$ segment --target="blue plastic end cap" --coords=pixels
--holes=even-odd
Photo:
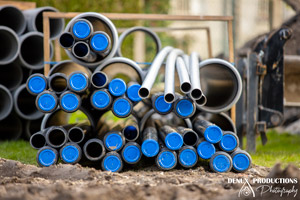
[[[123,141],[121,136],[115,133],[111,133],[113,134],[108,135],[105,140],[105,144],[107,148],[113,151],[118,151],[123,145]]]
[[[184,100],[179,100],[179,101],[176,105],[175,111],[176,109],[177,114],[183,117],[187,117],[191,115],[191,113],[192,115],[195,109],[195,107],[192,102],[186,99],[182,99]]]
[[[79,157],[79,151],[75,146],[71,145],[64,147],[61,154],[62,155],[61,159],[65,162],[68,163],[72,163],[76,161]]]
[[[42,92],[46,89],[46,86],[47,84],[45,79],[39,76],[34,76],[31,78],[30,79],[28,83],[28,87],[31,92],[35,94],[38,94]]]
[[[248,169],[251,163],[251,162],[248,156],[242,153],[240,153],[236,154],[233,158],[233,168],[238,171],[243,171]]]
[[[122,79],[118,78],[114,79],[109,83],[109,92],[114,96],[121,96],[125,93],[127,88],[126,89],[126,84]]]
[[[168,151],[163,151],[160,155],[159,153],[158,162],[158,163],[162,168],[167,169],[174,167],[174,166],[176,163],[176,158],[174,154],[172,152]]]
[[[66,94],[62,96],[60,102],[61,100],[61,104],[62,108],[68,111],[72,111],[77,109],[79,106],[79,100],[77,96],[77,95],[69,93],[67,94]]]
[[[73,26],[72,31],[75,37],[80,38],[78,39],[83,39],[89,36],[91,32],[91,28],[89,24],[85,21],[77,21]]]
[[[237,146],[237,141],[236,137],[232,136],[234,135],[229,134],[225,134],[225,136],[224,134],[220,142],[220,146],[222,150],[226,151],[230,151],[234,150]]]
[[[38,102],[38,106],[41,110],[45,111],[49,111],[53,110],[56,106],[57,105],[57,101],[51,94],[47,93],[43,94],[39,97]]]
[[[52,165],[56,162],[56,155],[54,151],[50,149],[45,149],[43,150],[39,153],[38,158],[40,164],[46,167],[48,167]]]
[[[113,110],[116,115],[122,117],[122,116],[126,116],[131,112],[132,108],[132,106],[128,100],[124,99],[118,99],[114,102],[113,106]]]
[[[134,84],[132,85],[129,87],[128,87],[127,91],[127,95],[129,99],[135,102],[138,102],[142,100],[138,93],[138,92],[141,87],[142,86],[138,84]]]
[[[88,87],[88,82],[87,77],[80,73],[75,73],[77,74],[74,74],[70,77],[69,82],[71,88],[75,91],[81,91]]]
[[[130,145],[126,147],[123,152],[123,156],[125,160],[129,163],[134,163],[138,161],[140,159],[141,155],[140,149],[136,146],[132,145]]]
[[[213,167],[215,171],[220,172],[224,172],[228,171],[229,167],[230,169],[231,163],[228,157],[224,155],[218,155],[214,158],[213,163]]]
[[[196,152],[190,149],[186,149],[182,150],[179,156],[180,162],[182,165],[187,166],[193,166],[197,161],[197,157],[198,159]]]
[[[115,172],[119,170],[122,166],[122,162],[118,156],[112,155],[110,155],[105,158],[104,159],[104,164],[103,162],[104,169],[108,171]]]
[[[106,35],[101,33],[96,33],[98,34],[95,34],[92,38],[90,43],[92,48],[97,51],[102,51],[108,48],[109,44],[109,40]]]
[[[168,148],[172,150],[177,150],[181,148],[183,144],[183,138],[180,134],[176,132],[172,132],[167,135],[165,139],[165,143],[167,147]]]
[[[141,149],[143,154],[147,157],[153,157],[157,155],[159,151],[159,146],[158,142],[152,139],[149,139],[145,140],[142,144]]]
[[[155,101],[155,107],[157,111],[162,113],[166,113],[170,111],[172,107],[172,103],[168,103],[164,100],[164,96],[162,95],[158,97],[157,97]]]
[[[92,103],[95,107],[100,108],[105,108],[110,104],[111,100],[111,98],[109,94],[103,91],[98,91],[94,93],[92,97]]]
[[[214,153],[215,155],[216,150],[214,145],[206,141],[204,141],[200,143],[197,148],[197,152],[200,158],[205,159],[210,159],[213,155]]]
[[[216,125],[212,125],[207,128],[206,129],[204,132],[204,136],[207,141],[213,143],[217,143],[222,139],[223,133],[221,129],[217,126]]]

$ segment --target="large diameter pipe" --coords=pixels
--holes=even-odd
[[[208,112],[217,113],[224,112],[228,110],[237,102],[240,97],[242,90],[242,81],[239,73],[234,66],[230,63],[224,60],[220,59],[208,59],[201,62],[199,68],[200,66],[200,76],[201,84],[203,92],[207,99],[207,103],[203,106],[198,106],[198,108],[204,111]]]
[[[17,35],[13,30],[9,28],[4,26],[0,26],[0,40],[1,44],[0,49],[0,65],[5,65],[10,63],[14,61],[17,57],[19,53],[20,49],[20,43],[19,39]]]
[[[52,7],[38,7],[40,8],[31,9],[23,11],[23,13],[26,19],[27,25],[27,30],[31,32],[34,31],[41,32],[42,34],[43,30],[43,12],[58,12],[58,10]],[[57,18],[55,19],[51,18],[50,20],[49,18],[50,30],[50,39],[54,39],[58,37],[63,30],[64,26],[64,19],[62,18]]]
[[[23,66],[29,69],[38,70],[43,69],[44,65],[44,60],[43,37],[44,37],[42,33],[36,32],[28,32],[20,37],[20,47],[19,60],[22,66]],[[53,54],[53,50],[52,43],[50,43],[50,57],[52,58]]]
[[[155,58],[149,69],[144,81],[143,82],[141,87],[139,91],[139,96],[143,99],[147,98],[150,94],[150,91],[154,83],[160,68],[163,62],[166,57],[173,49],[172,47],[167,46],[162,49]]]
[[[0,84],[4,85],[6,87],[11,91],[15,90],[22,82],[23,78],[23,71],[21,66],[16,62],[11,62],[13,63],[8,63],[10,64],[0,66]]]
[[[66,75],[68,77],[74,72],[79,72],[79,71],[88,75],[89,78],[91,75],[91,71],[85,67],[76,63],[75,63],[70,60],[65,60],[60,62],[59,62],[53,66],[49,72],[49,76],[50,76],[56,73],[62,73]]]
[[[0,120],[0,140],[15,140],[19,139],[23,131],[22,124],[21,120],[13,113],[9,115],[9,116],[2,120]]]
[[[202,94],[201,86],[200,85],[200,78],[199,63],[200,59],[198,53],[194,52],[192,52],[190,56],[189,65],[189,71],[191,83],[191,87],[192,85],[190,96],[195,100],[197,100],[201,98]],[[218,71],[217,73],[219,73]]]
[[[13,98],[14,107],[17,114],[24,119],[31,120],[35,120],[41,118],[43,115],[43,113],[41,112],[36,108],[35,101],[36,98],[28,92],[26,88],[26,84],[22,84],[18,89],[14,91]]]
[[[180,85],[180,89],[183,93],[187,93],[190,92],[191,88],[191,84],[189,75],[188,70],[184,61],[182,57],[177,57],[176,62],[176,69],[179,77]]]
[[[13,6],[7,5],[5,6],[1,6],[0,9],[0,26],[5,26],[10,28],[14,31],[15,31],[17,35],[22,35],[20,34],[24,33],[26,27],[26,23],[25,18],[22,12],[17,8]]]
[[[77,58],[81,60],[83,60],[89,63],[95,62],[97,58],[96,54],[90,50],[90,48],[88,44],[84,42],[80,41],[81,42],[76,42],[72,48],[72,54]]]
[[[0,117],[0,121],[4,119],[11,113],[13,106],[13,98],[10,92],[5,86],[1,85],[0,86]]]
[[[42,118],[40,118],[36,120],[26,120],[24,124],[25,124],[24,126],[25,132],[23,133],[26,139],[30,139],[31,136],[36,133],[40,131],[41,124],[42,122]]]
[[[164,98],[167,103],[173,103],[175,100],[175,70],[176,60],[178,56],[183,54],[183,51],[178,49],[175,49],[171,51],[167,58],[166,64],[165,75],[164,95]]]

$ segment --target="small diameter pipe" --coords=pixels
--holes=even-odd
[[[211,170],[218,173],[224,173],[229,172],[232,168],[232,159],[228,153],[220,151],[217,151],[211,158],[209,164]]]
[[[25,18],[22,12],[16,7],[8,5],[4,6],[1,6],[0,9],[0,26],[5,26],[10,28],[18,35],[20,35],[24,33],[26,27],[26,23]]]
[[[148,127],[143,131],[142,138],[142,144],[141,149],[143,154],[147,157],[154,157],[158,154],[159,150],[158,136],[156,128],[152,127]]]
[[[55,111],[58,105],[58,99],[57,95],[53,92],[49,91],[45,91],[41,93],[36,97],[36,99],[35,104],[37,109],[41,112],[44,113],[51,113]]]
[[[180,118],[184,118],[182,119],[188,118],[193,116],[196,110],[196,106],[194,102],[190,98],[186,97],[179,96],[174,104],[174,113]]]
[[[208,113],[204,116],[205,118],[205,119],[209,121],[214,124],[215,124],[221,128],[222,130],[229,131],[236,133],[236,129],[235,125],[232,120],[227,114],[223,113],[213,114],[215,113]]]
[[[108,85],[109,81],[108,77],[105,72],[100,71],[96,71],[92,74],[91,78],[91,82],[93,87],[99,89],[104,88]]]
[[[72,92],[68,91],[67,91],[63,93],[62,93],[60,97],[59,104],[61,109],[66,112],[71,113],[76,112],[79,108],[81,105],[81,97],[76,94]]]
[[[67,86],[68,84],[68,89],[76,93],[82,93],[86,92],[86,91],[90,86],[90,81],[88,75],[86,73],[79,71],[74,71],[76,72],[72,72],[68,77]]]
[[[59,43],[61,47],[67,50],[71,50],[73,46],[75,43],[75,39],[72,34],[68,32],[65,32],[61,34],[59,38]]]
[[[14,90],[21,85],[23,78],[26,75],[23,75],[23,70],[21,66],[18,62],[13,62],[6,65],[2,65],[0,68],[0,84],[6,87],[11,91],[15,91]]]
[[[140,145],[138,143],[134,142],[128,142],[123,148],[121,154],[123,160],[128,164],[135,164],[139,162],[142,156],[141,149]]]
[[[131,101],[126,97],[119,97],[113,101],[112,107],[112,111],[114,115],[120,118],[125,118],[129,116],[132,113],[133,109],[133,105]]]
[[[102,141],[98,139],[94,138],[95,139],[91,139],[86,142],[83,147],[83,151],[86,158],[91,161],[98,161],[102,159],[105,155],[106,151]]]
[[[97,60],[97,55],[93,52],[90,49],[89,45],[87,43],[80,41],[81,42],[76,42],[72,48],[72,54],[77,58],[85,61],[91,63]]]
[[[93,51],[99,55],[103,57],[104,57],[110,53],[111,49],[111,40],[108,34],[102,31],[98,31],[94,32],[90,39],[90,46],[92,50]]]
[[[51,90],[57,94],[60,94],[66,91],[68,87],[67,86],[67,76],[63,73],[56,73],[52,75],[51,75],[48,80],[49,80],[49,86],[50,90]]]
[[[168,149],[173,150],[178,150],[182,147],[183,143],[183,139],[181,135],[174,129],[171,127],[167,125],[165,125],[159,128],[159,132],[158,134],[162,141],[164,141],[165,144]]]
[[[70,143],[66,143],[60,150],[60,157],[63,163],[70,164],[75,164],[79,162],[81,160],[82,156],[82,152],[81,148],[78,144],[68,142]]]
[[[135,82],[130,82],[129,84],[128,82],[127,88],[128,88],[126,92],[127,97],[132,101],[136,103],[141,101],[142,100],[139,95],[138,92],[141,86],[139,83]]]
[[[164,94],[164,98],[167,103],[173,103],[175,100],[175,66],[176,60],[178,56],[183,54],[183,51],[182,51],[178,49],[175,49],[171,51],[167,58],[166,62],[165,77]]]
[[[207,99],[205,95],[203,93],[201,97],[200,98],[200,99],[195,100],[195,102],[198,107],[201,106],[205,106],[206,102],[207,104]]]
[[[67,133],[67,132],[63,127],[59,126],[53,126],[48,129],[45,134],[46,143],[50,146],[54,148],[60,148],[66,144],[68,140]]]
[[[180,85],[180,90],[184,93],[189,93],[191,89],[191,84],[189,74],[185,63],[182,57],[177,57],[176,62],[176,69],[179,77]]]
[[[1,85],[0,86],[0,117],[0,121],[8,117],[11,112],[13,108],[13,98],[10,92],[5,86]]]
[[[150,91],[154,83],[160,68],[165,58],[173,49],[173,48],[168,46],[166,47],[165,47],[158,53],[150,67],[147,74],[139,91],[139,96],[143,99],[148,98],[149,94],[150,96]]]
[[[238,148],[238,149],[231,154],[231,155],[233,166],[234,171],[239,172],[244,172],[251,168],[252,160],[251,156],[245,151]]]
[[[36,149],[40,149],[44,147],[45,145],[46,147],[45,131],[46,133],[47,129],[43,130],[42,130],[33,134],[30,138],[30,144],[32,148]]]
[[[19,117],[18,118],[15,114],[11,114],[1,121],[0,119],[0,140],[18,140],[21,136],[23,131],[22,122]]]
[[[116,78],[112,80],[111,81],[108,86],[109,92],[114,96],[118,97],[124,95],[127,89],[127,88],[126,84],[124,80],[119,78]]]
[[[75,126],[68,130],[68,137],[69,141],[75,143],[79,144],[82,143],[91,132],[91,127],[88,122],[87,123],[83,123],[75,125]]]
[[[239,140],[238,136],[234,133],[230,131],[224,131],[223,134],[223,136],[220,142],[219,141],[219,146],[222,151],[228,152],[232,152],[236,150],[239,146]]]
[[[221,129],[218,126],[211,123],[205,120],[201,119],[196,119],[193,125],[193,128],[199,135],[200,136],[204,137],[207,141],[213,143],[213,144],[217,143],[222,139],[223,133]]]
[[[70,31],[73,36],[76,40],[85,40],[90,39],[88,38],[92,35],[93,31],[94,33],[93,26],[90,21],[82,18],[73,22],[73,24],[71,26]]]
[[[33,95],[37,95],[41,93],[47,89],[47,85],[48,81],[46,77],[42,74],[37,73],[33,74],[27,79],[26,83],[26,87],[29,93]]]
[[[197,163],[198,159],[198,156],[196,150],[193,146],[184,146],[179,150],[178,155],[178,161],[181,166],[185,168],[190,168],[194,167]]]
[[[190,67],[189,63],[189,59],[190,59],[188,55],[185,54],[182,56],[187,70],[189,73],[189,65]]]
[[[29,140],[31,136],[35,133],[39,132],[42,129],[40,129],[43,117],[42,117],[36,120],[26,120],[24,123],[24,130],[23,137],[24,135],[25,139],[28,139]]]
[[[159,153],[156,158],[156,162],[155,162],[158,168],[163,170],[166,171],[170,170],[176,167],[177,163],[177,155],[175,151],[170,150],[163,145],[160,140],[160,149],[161,149]]]
[[[189,65],[189,72],[191,83],[192,88],[191,89],[190,96],[195,100],[197,100],[201,98],[202,94],[201,86],[200,85],[200,76],[199,65],[199,61],[200,61],[198,53],[194,52],[192,52],[190,56]]]
[[[198,156],[202,159],[207,160],[211,158],[215,153],[216,152],[216,148],[215,148],[214,144],[211,143],[207,141],[203,138],[200,138],[197,145],[197,150]]]
[[[12,62],[16,59],[19,54],[20,50],[20,43],[19,39],[17,35],[13,30],[9,28],[4,26],[0,26],[0,40],[1,44],[0,51],[0,65],[6,65]]]
[[[124,123],[124,127],[122,131],[122,133],[124,136],[127,142],[132,142],[136,141],[139,137],[140,131],[139,133],[139,128],[137,119],[133,116],[132,115],[127,118],[126,118]]]
[[[57,164],[59,157],[57,150],[48,146],[46,146],[42,148],[37,152],[36,158],[37,162],[40,167],[49,167],[49,166]]]
[[[123,162],[121,157],[119,153],[115,152],[108,152],[104,157],[101,164],[102,168],[104,171],[119,172],[122,170],[123,166]]]
[[[90,98],[90,100],[92,107],[98,110],[107,110],[111,108],[111,106],[113,99],[108,90],[106,89],[101,89],[93,92]]]
[[[108,131],[110,132],[106,133],[103,139],[104,144],[105,148],[109,151],[118,151],[122,149],[125,144],[126,143],[125,138],[121,132],[117,131]]]
[[[164,98],[164,94],[162,93],[157,93],[153,95],[152,96],[152,106],[155,111],[160,114],[163,115],[170,114],[168,113],[172,112],[173,108],[173,103],[167,103]]]
[[[185,145],[190,146],[196,146],[198,143],[199,138],[197,133],[192,129],[179,126],[178,128],[177,126],[177,131],[182,135],[183,139],[184,146]]]

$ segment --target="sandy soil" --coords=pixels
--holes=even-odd
[[[282,171],[279,166],[275,166],[271,172],[270,168],[255,166],[245,173],[232,173],[221,174],[209,172],[205,167],[200,166],[194,169],[187,170],[179,169],[173,170],[169,172],[162,172],[153,167],[149,167],[143,170],[127,171],[119,173],[115,173],[105,172],[91,168],[84,168],[79,165],[63,165],[61,164],[47,168],[40,168],[35,166],[23,164],[15,161],[0,159],[0,199],[30,199],[34,200],[41,199],[61,200],[78,199],[102,199],[100,200],[112,199],[116,200],[121,199],[202,199],[238,199],[237,194],[243,184],[228,183],[228,178],[253,178],[271,176],[278,177],[293,176],[300,177],[300,173],[298,168],[291,166]]]

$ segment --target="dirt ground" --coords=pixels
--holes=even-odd
[[[0,199],[23,199],[37,200],[42,199],[61,200],[78,199],[82,200],[89,199],[99,199],[103,200],[110,199],[165,199],[208,199],[212,200],[217,199],[242,199],[237,196],[238,192],[241,188],[242,184],[236,184],[228,183],[228,178],[247,178],[249,179],[263,177],[296,177],[300,180],[300,174],[299,169],[293,166],[288,166],[285,170],[281,170],[278,164],[272,169],[259,166],[254,166],[245,173],[235,173],[231,172],[225,174],[213,173],[201,166],[189,170],[177,169],[167,172],[158,171],[155,167],[149,167],[142,170],[128,171],[117,173],[105,172],[91,168],[85,168],[78,165],[65,165],[61,164],[47,168],[41,168],[31,165],[26,165],[16,161],[0,159]],[[278,199],[287,199],[283,197],[277,195]],[[274,196],[265,196],[269,198],[275,200]],[[299,188],[299,182],[296,187]]]

